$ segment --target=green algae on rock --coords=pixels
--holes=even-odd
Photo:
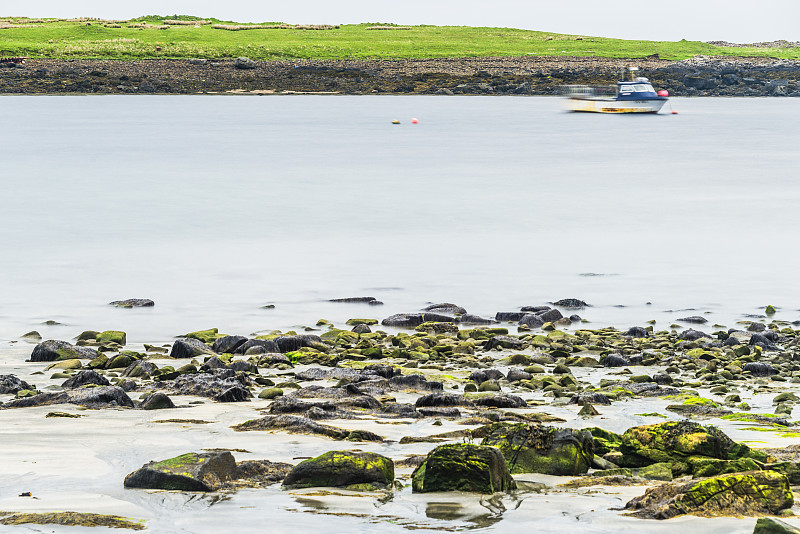
[[[502,452],[495,447],[467,444],[447,444],[435,448],[415,470],[412,475],[412,490],[421,493],[444,491],[464,491],[489,494],[502,491],[516,489],[516,483],[511,477]]]
[[[484,436],[481,445],[496,447],[504,454],[510,473],[540,473],[554,475],[568,475],[572,476],[586,473],[591,465],[594,454],[592,436],[589,432],[570,429],[565,429],[533,424],[498,422],[477,430],[478,434]]]
[[[305,460],[293,468],[284,479],[283,486],[290,489],[314,487],[340,487],[357,490],[370,490],[390,488],[394,482],[394,464],[391,459],[378,454],[366,452],[336,451],[330,451],[317,457]]]
[[[144,530],[145,526],[142,521],[135,520],[118,516],[67,511],[61,512],[28,513],[8,512],[0,511],[0,524],[7,525],[20,525],[31,524],[88,527],[100,527],[119,528],[135,530]]]
[[[661,423],[630,428],[623,435],[618,450],[620,454],[613,461],[622,467],[641,467],[660,462],[671,462],[674,477],[692,473],[693,467],[691,457],[703,457],[724,460],[735,460],[747,458],[762,462],[766,460],[766,454],[751,450],[747,445],[735,442],[717,428],[712,426],[705,426],[689,421],[670,421]]]
[[[780,520],[774,518],[764,517],[758,519],[752,534],[800,534],[800,529]]]
[[[794,500],[787,477],[774,471],[751,471],[701,479],[687,483],[667,483],[648,489],[644,495],[633,499],[626,504],[625,508],[634,511],[630,514],[640,518],[667,519],[680,515],[689,514],[709,517],[718,516],[749,516],[761,514],[776,514],[793,506]]]
[[[158,462],[150,462],[127,476],[124,482],[125,488],[163,489],[168,490],[199,491],[206,492],[216,490],[225,482],[235,478],[236,462],[229,451],[219,453],[189,453]]]

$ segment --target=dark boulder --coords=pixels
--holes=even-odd
[[[137,360],[128,365],[120,374],[120,376],[128,378],[150,378],[157,370],[156,366],[152,363],[144,360]]]
[[[239,354],[246,354],[256,352],[264,354],[281,352],[276,342],[272,340],[250,339],[240,345],[236,348],[235,352]],[[256,351],[250,351],[256,347],[259,347],[264,350]]]
[[[549,306],[525,306],[521,308],[521,312],[526,312],[536,314],[547,311],[548,310],[552,308]]]
[[[747,362],[742,368],[743,372],[744,371],[750,372],[753,376],[762,377],[766,377],[778,374],[778,371],[776,370],[769,364],[761,362]]]
[[[239,347],[249,340],[245,336],[230,335],[228,336],[222,337],[215,340],[211,347],[213,351],[219,354],[228,353],[235,353]]]
[[[65,381],[62,385],[63,388],[78,388],[90,384],[102,386],[110,386],[110,382],[96,371],[92,370],[82,370],[71,378]]]
[[[507,372],[506,379],[510,382],[514,382],[524,380],[530,380],[533,376],[532,374],[522,370],[512,368]]]
[[[207,360],[203,364],[200,368],[200,372],[208,372],[215,369],[227,369],[228,365],[217,357],[217,356],[213,356]]]
[[[127,300],[114,301],[109,303],[109,305],[126,308],[141,307],[153,307],[155,303],[153,300],[147,299],[125,299]]]
[[[524,317],[528,313],[524,312],[497,312],[495,318],[496,321],[501,322],[514,322],[518,321]]]
[[[19,408],[69,403],[93,408],[116,407],[134,407],[134,403],[121,387],[114,386],[99,386],[95,387],[71,389],[66,391],[41,393],[37,395],[10,401],[2,405],[3,408]]]
[[[35,390],[35,387],[20,379],[12,374],[7,375],[0,375],[0,394],[15,394],[20,391],[27,390]]]
[[[554,322],[558,320],[563,318],[562,314],[559,310],[555,309],[551,309],[537,314],[540,319],[545,322]]]
[[[509,474],[503,454],[497,448],[468,444],[449,444],[439,446],[429,453],[425,460],[414,471],[412,477],[412,487],[414,492],[463,491],[489,494],[516,489],[516,484]]]
[[[765,350],[779,350],[771,341],[766,335],[755,333],[750,337],[749,344],[751,346],[758,346]]]
[[[484,346],[484,350],[501,349],[506,349],[521,350],[525,342],[517,338],[505,335],[496,335],[485,342]]]
[[[554,305],[566,308],[571,308],[578,309],[587,307],[588,305],[587,303],[581,300],[572,298],[568,298],[566,299],[562,299],[553,303]]]
[[[692,324],[704,324],[708,322],[707,319],[701,316],[690,316],[686,317],[677,319],[679,321]]]
[[[539,315],[533,314],[526,314],[518,320],[518,324],[527,326],[531,328],[537,328],[543,326],[545,322]]]
[[[486,318],[471,314],[464,314],[457,318],[458,322],[463,325],[472,325],[493,324],[498,322],[494,319]]]
[[[430,305],[422,309],[422,311],[429,312],[434,312],[452,314],[457,314],[462,315],[467,313],[466,309],[462,307],[455,304],[449,303],[439,303]]]
[[[472,406],[474,403],[462,395],[458,395],[449,393],[436,392],[421,397],[416,400],[415,405],[418,409],[422,407],[442,407],[465,406]]]
[[[443,386],[442,382],[434,381],[428,381],[424,375],[416,374],[406,375],[395,376],[389,379],[389,385],[394,388],[401,389],[418,389],[433,391],[439,391],[443,390]]]
[[[579,393],[571,397],[569,403],[572,404],[576,404],[582,406],[588,404],[610,405],[611,403],[608,397],[601,393],[595,393],[586,392],[584,393]]]
[[[207,345],[201,341],[193,338],[178,339],[174,342],[170,353],[170,357],[175,358],[191,358],[204,355],[215,355],[214,351]]]
[[[150,395],[142,402],[141,407],[144,410],[149,410],[166,409],[175,408],[175,406],[171,399],[165,394],[161,392],[157,392]]]
[[[475,405],[496,408],[526,408],[527,404],[525,400],[518,396],[503,394],[494,394],[482,397],[481,397],[474,400]]]
[[[283,482],[284,486],[288,488],[329,487],[341,487],[358,490],[367,490],[382,489],[392,487],[394,480],[394,464],[392,460],[384,456],[368,452],[338,451],[329,451],[319,456],[302,461],[289,472]]]
[[[600,360],[600,364],[606,367],[622,367],[630,365],[629,360],[622,356],[618,354],[609,354]]]
[[[346,297],[348,298],[343,298],[329,299],[329,302],[344,303],[366,303],[368,304],[376,301],[376,297]]]
[[[642,327],[634,326],[629,329],[624,335],[629,337],[636,338],[645,338],[649,336],[649,333],[647,329]]]
[[[31,353],[30,362],[47,362],[74,359],[95,359],[99,354],[94,350],[87,347],[79,346],[75,346],[66,341],[54,340],[46,340],[36,345]]]
[[[680,332],[679,339],[687,341],[695,341],[702,338],[707,338],[711,339],[710,335],[704,332],[690,329]]]

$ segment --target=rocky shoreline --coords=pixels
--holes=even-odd
[[[157,412],[155,423],[179,423],[210,445],[213,435],[227,435],[230,448],[187,451],[159,445],[160,456],[137,469],[116,464],[117,483],[132,491],[149,490],[233,494],[245,487],[259,491],[281,483],[284,492],[325,489],[325,495],[375,494],[376,502],[388,503],[406,490],[415,494],[457,492],[516,496],[520,501],[541,494],[594,495],[609,487],[641,488],[623,507],[630,517],[661,520],[688,514],[709,517],[793,516],[793,489],[800,485],[796,423],[792,418],[800,376],[800,321],[781,320],[772,305],[729,329],[696,315],[677,318],[669,327],[589,328],[583,315],[591,313],[591,305],[573,298],[480,317],[451,302],[378,319],[354,318],[339,326],[322,319],[302,333],[277,331],[263,335],[225,335],[215,328],[183,334],[171,344],[132,346],[123,331],[82,331],[72,340],[43,340],[33,331],[20,339],[34,345],[25,361],[12,364],[23,373],[0,375],[0,419],[31,413],[28,424],[54,428],[58,420],[86,418],[82,428],[108,410],[121,420]],[[143,523],[89,512],[24,513],[0,512],[0,523],[121,524],[120,528],[142,529]],[[729,437],[727,431],[765,432],[790,441],[784,446],[760,448]],[[204,406],[221,405],[232,419],[203,435],[203,427],[216,423],[190,417]],[[635,414],[647,423],[620,427],[613,410],[632,404],[648,412]],[[264,440],[248,438],[255,434],[271,439],[271,458],[234,459]],[[373,317],[381,303],[369,296],[337,301]],[[121,307],[152,306],[144,299],[112,302]],[[772,519],[770,532],[793,532],[792,527]],[[304,448],[288,455],[280,444],[289,441]],[[530,474],[548,475],[549,484],[530,482]],[[134,429],[138,443],[146,443],[145,435]],[[316,444],[295,441],[303,435]]]
[[[639,66],[641,75],[649,77],[657,88],[667,90],[674,96],[800,96],[800,61],[763,58],[697,57],[682,61],[670,61],[657,58],[625,59],[527,56],[390,60],[282,61],[253,61],[246,58],[215,60],[178,60],[160,59],[129,61],[28,59],[20,63],[0,62],[0,94],[233,94],[314,93],[331,94],[554,95],[561,85],[576,84],[604,85],[614,83],[625,66]]]

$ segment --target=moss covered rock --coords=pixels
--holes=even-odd
[[[674,476],[693,473],[693,463],[700,465],[696,457],[702,457],[723,460],[734,460],[749,458],[762,462],[766,460],[766,455],[752,450],[744,444],[736,443],[716,427],[702,425],[689,421],[670,421],[661,423],[630,428],[622,436],[622,440],[618,450],[621,454],[616,463],[622,467],[643,467],[654,463],[667,462],[671,464]]]
[[[429,453],[427,457],[414,471],[412,477],[413,492],[464,491],[491,494],[491,493],[516,489],[516,484],[509,473],[504,456],[497,448],[479,445],[465,444],[447,444],[438,447]]]
[[[106,343],[110,342],[119,344],[120,345],[126,345],[126,333],[122,331],[112,331],[104,331],[96,335],[96,341],[100,343]]]
[[[540,473],[554,475],[577,475],[586,473],[593,462],[594,450],[592,436],[589,432],[570,429],[564,429],[534,424],[501,422],[491,424],[478,430],[479,434],[485,436],[481,445],[496,447],[502,452],[506,460],[510,473]]]
[[[758,519],[752,534],[800,534],[800,529],[774,518],[764,517]]]
[[[191,339],[195,339],[200,341],[204,343],[213,343],[218,336],[218,328],[211,328],[211,329],[187,333],[183,337]]]
[[[124,487],[129,488],[158,489],[192,491],[213,491],[221,486],[225,482],[236,478],[236,462],[229,451],[210,453],[189,453],[176,457],[158,462],[150,462],[127,476],[124,481]]]
[[[753,471],[742,473],[728,474],[685,483],[668,483],[648,489],[644,495],[633,499],[626,504],[626,509],[634,511],[632,515],[645,518],[666,519],[685,514],[704,516],[749,516],[763,514],[776,514],[791,507],[794,502],[788,479],[782,474],[772,471]]]
[[[317,457],[305,460],[294,467],[285,478],[283,483],[286,488],[327,487],[343,487],[351,489],[366,490],[381,489],[389,487],[394,483],[394,464],[392,460],[382,455],[366,452],[336,451],[330,451]]]

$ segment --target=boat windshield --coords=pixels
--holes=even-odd
[[[655,92],[654,88],[649,84],[632,84],[628,85],[621,85],[619,89],[620,93],[645,92]]]

